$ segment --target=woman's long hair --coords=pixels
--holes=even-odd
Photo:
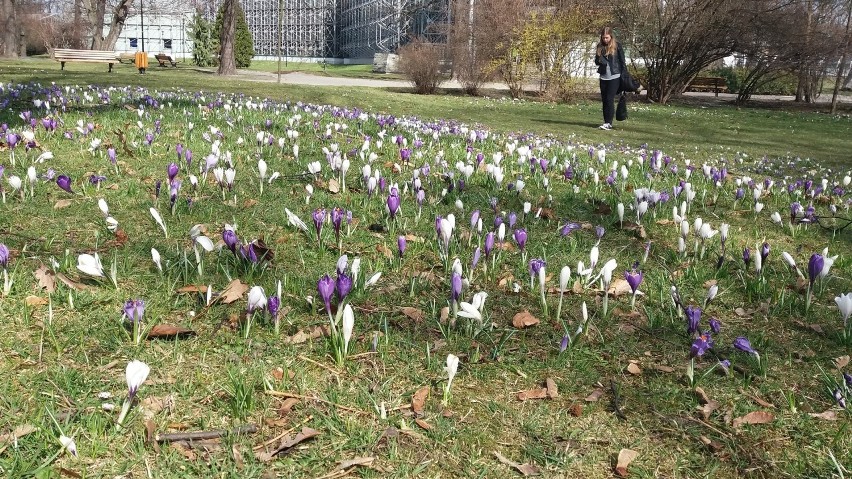
[[[616,48],[617,43],[615,38],[612,32],[612,28],[608,26],[602,28],[599,41],[597,48],[597,55],[604,55],[608,56],[616,54]],[[608,45],[603,44],[603,37],[606,35],[610,35],[611,39]]]

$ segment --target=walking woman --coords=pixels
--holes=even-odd
[[[621,73],[626,70],[625,54],[613,35],[611,27],[604,27],[601,32],[600,39],[596,49],[595,63],[598,68],[601,97],[603,108],[603,116],[604,122],[599,128],[605,130],[611,130],[615,109],[614,99],[619,90]]]

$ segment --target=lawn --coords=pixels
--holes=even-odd
[[[852,327],[841,318],[852,309],[850,247],[849,111],[834,117],[815,111],[735,107],[713,103],[633,104],[629,121],[613,132],[598,131],[599,104],[591,100],[565,105],[444,94],[430,97],[373,89],[308,87],[219,78],[186,68],[155,70],[144,76],[123,65],[109,76],[97,66],[31,60],[0,63],[0,160],[3,197],[0,236],[4,286],[0,294],[0,468],[7,477],[343,477],[509,477],[537,473],[544,477],[842,477],[852,469],[850,423]],[[150,374],[135,375],[132,401],[125,375],[131,360],[147,364]],[[167,435],[243,430],[193,442]]]

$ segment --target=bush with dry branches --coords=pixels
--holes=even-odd
[[[445,79],[442,69],[442,64],[444,57],[445,46],[428,42],[421,38],[417,38],[398,49],[400,71],[414,86],[417,94],[432,94]]]

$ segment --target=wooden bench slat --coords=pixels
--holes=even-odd
[[[61,69],[64,69],[65,62],[80,62],[103,63],[108,63],[110,73],[112,70],[112,65],[119,62],[117,54],[113,51],[91,50],[59,49],[53,49],[53,59],[61,63]]]

